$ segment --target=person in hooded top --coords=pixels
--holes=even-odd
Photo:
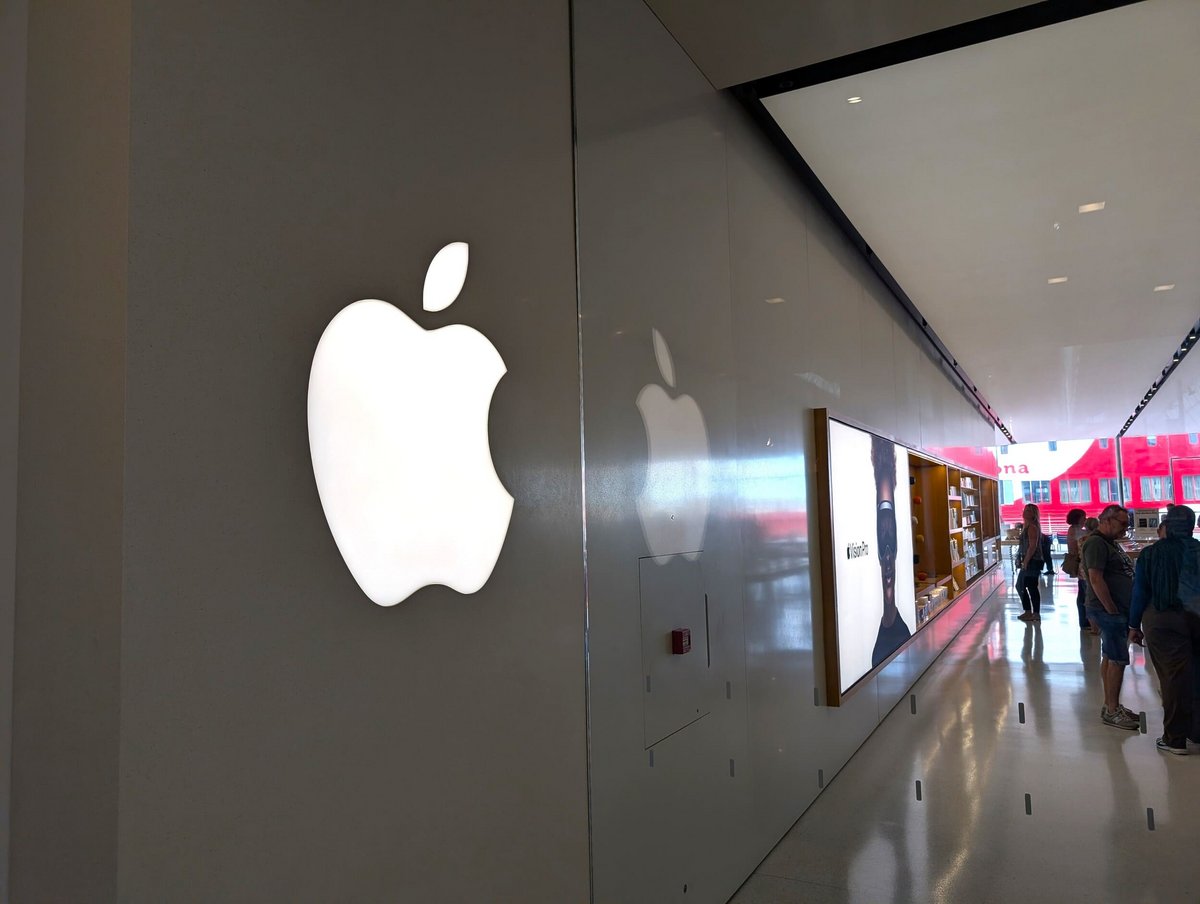
[[[1135,643],[1145,642],[1159,677],[1163,703],[1163,733],[1155,743],[1160,751],[1177,755],[1200,751],[1200,707],[1195,698],[1197,664],[1200,659],[1200,542],[1193,537],[1196,520],[1195,512],[1186,505],[1171,506],[1161,524],[1163,537],[1141,552],[1136,563],[1129,619],[1129,640]]]

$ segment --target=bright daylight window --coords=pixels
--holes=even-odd
[[[1182,479],[1182,493],[1184,501],[1200,501],[1200,475],[1185,475]]]
[[[1143,501],[1154,502],[1171,500],[1171,490],[1168,477],[1141,477],[1141,494]]]
[[[1060,481],[1060,498],[1063,503],[1091,503],[1090,481],[1077,479],[1065,479]]]

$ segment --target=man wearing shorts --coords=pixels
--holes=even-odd
[[[1119,703],[1125,668],[1129,665],[1129,618],[1132,595],[1134,568],[1133,562],[1116,543],[1128,530],[1129,512],[1116,504],[1107,506],[1099,515],[1099,528],[1084,541],[1080,560],[1087,574],[1086,614],[1098,624],[1101,635],[1101,674],[1104,692],[1101,720],[1107,725],[1126,730],[1139,730],[1140,717]]]

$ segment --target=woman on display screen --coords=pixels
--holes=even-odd
[[[876,667],[911,636],[910,630],[900,615],[895,598],[897,544],[897,527],[895,502],[896,476],[895,445],[888,440],[873,436],[871,453],[876,487],[876,508],[877,540],[883,596],[883,611],[872,656],[872,667]]]

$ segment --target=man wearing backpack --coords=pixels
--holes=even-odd
[[[1084,540],[1081,554],[1082,566],[1088,572],[1086,608],[1089,619],[1097,623],[1101,633],[1101,675],[1104,692],[1104,704],[1101,711],[1101,722],[1112,727],[1134,731],[1140,728],[1140,717],[1119,703],[1125,669],[1129,663],[1129,621],[1134,569],[1133,563],[1117,542],[1129,528],[1129,513],[1123,506],[1111,504],[1100,513],[1098,529]]]
[[[1197,516],[1189,506],[1172,506],[1163,520],[1164,537],[1140,553],[1135,570],[1133,597],[1129,620],[1129,640],[1136,643],[1146,642],[1159,677],[1164,709],[1164,732],[1155,744],[1160,751],[1177,755],[1200,752],[1200,706],[1195,699],[1195,670],[1200,651],[1200,542],[1192,536]]]

